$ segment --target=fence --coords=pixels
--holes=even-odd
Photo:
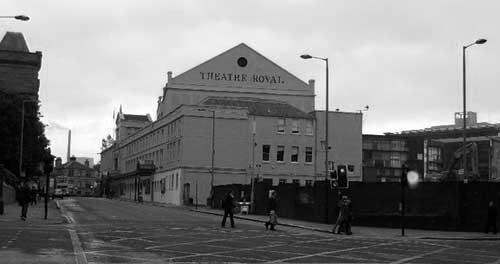
[[[283,217],[308,221],[325,222],[326,205],[328,208],[328,222],[332,223],[336,220],[337,210],[336,205],[341,195],[348,195],[352,201],[354,219],[352,224],[357,225],[387,227],[400,227],[400,214],[399,207],[401,196],[399,183],[383,183],[351,182],[348,190],[336,190],[328,189],[328,203],[325,202],[326,192],[324,182],[317,182],[312,186],[300,186],[296,184],[281,184],[277,186],[272,186],[267,183],[260,182],[255,184],[255,214],[266,214],[269,190],[276,190],[278,195],[278,214]],[[424,182],[413,188],[407,188],[405,192],[405,226],[411,228],[446,230],[483,231],[488,202],[492,200],[498,208],[500,201],[500,183],[476,182],[471,183],[451,182],[438,183],[432,182]],[[244,200],[249,201],[251,188],[249,185],[224,185],[214,187],[214,207],[220,208],[222,199],[229,190],[233,190],[238,201]]]

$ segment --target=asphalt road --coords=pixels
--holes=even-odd
[[[195,213],[184,208],[174,207],[158,207],[114,200],[87,198],[77,198],[62,200],[63,212],[71,222],[68,226],[69,230],[74,230],[72,241],[77,259],[81,263],[153,263],[176,262],[245,262],[336,263],[500,263],[500,241],[438,241],[366,238],[352,238],[347,236],[326,234],[290,228],[274,231],[266,231],[263,225],[259,223],[236,221],[236,228],[220,228],[220,217]]]
[[[236,228],[220,228],[220,216],[200,214],[181,207],[158,207],[114,200],[91,198],[73,198],[60,201],[62,212],[70,223],[65,225],[27,226],[0,226],[0,246],[6,243],[7,247],[0,250],[0,263],[31,263],[34,255],[37,263],[119,263],[212,262],[236,262],[339,263],[500,263],[500,241],[451,241],[408,239],[382,239],[374,237],[354,237],[321,233],[300,229],[279,227],[279,231],[266,231],[262,223],[251,222],[236,219]]]

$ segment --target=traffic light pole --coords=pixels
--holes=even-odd
[[[44,218],[46,221],[48,214],[48,205],[50,181],[50,173],[46,173],[45,194],[45,205],[44,210],[45,210]]]
[[[400,177],[401,195],[400,209],[401,219],[401,236],[405,236],[405,190],[407,175],[408,170],[408,166],[405,164],[403,164],[402,168],[401,179]]]

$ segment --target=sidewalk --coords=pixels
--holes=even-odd
[[[4,205],[4,214],[0,216],[0,223],[10,222],[14,222],[30,224],[61,224],[66,223],[59,210],[56,205],[54,200],[48,200],[48,209],[47,220],[44,219],[45,213],[44,201],[43,199],[36,204],[38,205],[29,206],[28,211],[27,217],[26,221],[22,221],[20,218],[21,207],[17,203],[13,203]]]
[[[397,228],[384,228],[360,226],[352,226],[353,233],[352,237],[357,238],[375,238],[398,239],[406,238],[423,239],[457,240],[500,240],[500,236],[497,232],[497,235],[472,232],[437,231],[433,230],[405,229],[405,237],[401,237],[401,229]],[[279,224],[278,225],[298,228],[327,233],[331,233],[332,225],[328,224],[283,218],[278,219]],[[264,223],[268,220],[268,217],[263,215],[250,215],[238,214],[233,216],[238,219]],[[223,216],[223,211],[217,209],[205,208],[200,208],[196,209],[192,208],[191,211],[208,214]]]

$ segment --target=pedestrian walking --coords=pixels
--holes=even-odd
[[[490,201],[488,205],[487,218],[485,229],[485,233],[488,233],[491,226],[493,234],[496,234],[497,232],[497,228],[496,224],[497,220],[498,208],[495,206],[493,201]]]
[[[30,205],[32,206],[37,204],[37,195],[38,191],[36,190],[35,186],[32,186],[31,190],[31,194],[30,196],[31,200],[31,204]]]
[[[267,211],[269,216],[269,220],[265,223],[266,230],[270,228],[270,230],[276,230],[275,227],[277,224],[277,217],[278,219],[277,212],[277,208],[276,193],[277,192],[273,191],[269,200]]]
[[[339,234],[344,230],[347,235],[352,235],[351,228],[352,215],[351,208],[351,200],[348,199],[348,196],[344,195],[343,194],[341,201],[339,201],[339,213],[335,226],[334,225],[333,233]]]
[[[226,195],[223,201],[222,205],[224,209],[224,214],[223,219],[221,225],[223,227],[225,227],[226,219],[229,215],[230,219],[232,229],[233,228],[235,227],[233,215],[233,209],[236,207],[234,197],[233,191],[231,189]]]
[[[21,182],[20,186],[19,187],[16,191],[16,199],[21,207],[21,220],[25,221],[27,217],[28,208],[31,198],[31,191],[28,186],[26,182]]]

